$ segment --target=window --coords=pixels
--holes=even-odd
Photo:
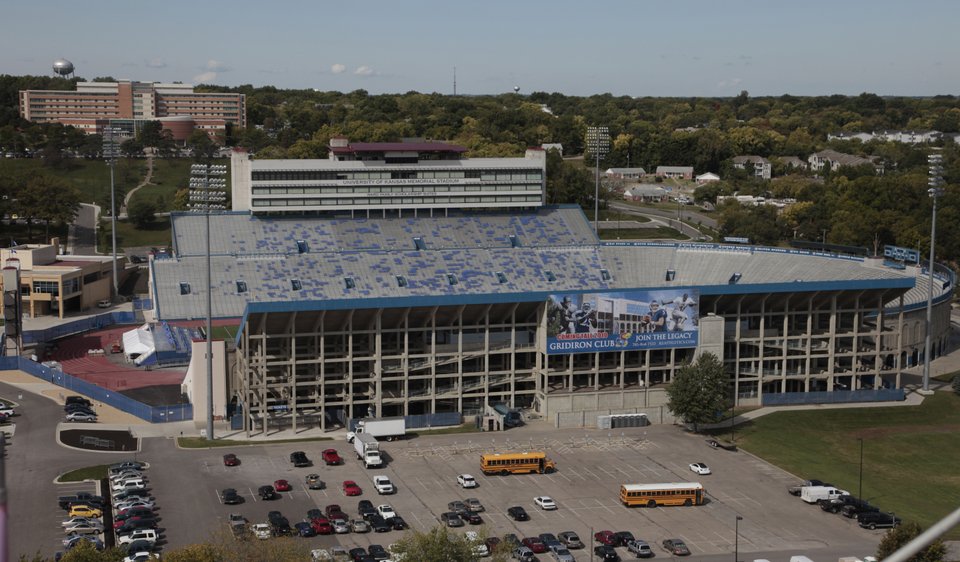
[[[552,271],[548,270],[546,271],[545,272],[545,276],[548,282],[554,282],[556,281],[556,277],[554,273]]]
[[[398,287],[407,287],[408,283],[405,277],[401,275],[397,275],[396,278],[397,283]]]
[[[610,281],[612,278],[610,273],[609,270],[605,269],[601,269],[600,271],[601,277],[603,281]]]
[[[452,286],[458,284],[458,278],[453,274],[446,274],[446,277],[449,285]]]
[[[246,282],[241,280],[237,280],[239,281],[236,281],[236,286],[237,292],[238,294],[242,293],[246,293],[248,289]]]
[[[521,246],[520,241],[516,235],[510,235],[509,238],[511,245],[511,247],[516,248]]]
[[[356,286],[354,278],[350,277],[346,277],[345,279],[344,277],[345,287],[347,289],[354,289]]]
[[[307,244],[305,240],[297,240],[296,242],[297,250],[299,254],[303,254],[307,252],[308,249]]]
[[[190,294],[191,290],[190,285],[189,283],[182,282],[179,284],[180,294],[182,295],[186,295]]]
[[[413,239],[415,246],[416,250],[426,250],[426,246],[424,240],[420,237],[414,237]]]
[[[302,290],[302,284],[300,280],[298,279],[292,279],[291,282],[291,287],[293,291],[298,291]]]
[[[496,272],[496,276],[499,283],[503,284],[507,283],[507,279],[506,275],[502,272]]]

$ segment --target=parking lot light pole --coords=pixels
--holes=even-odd
[[[118,285],[117,254],[117,240],[116,236],[117,220],[117,214],[115,200],[115,165],[119,150],[119,146],[117,138],[121,131],[117,128],[110,126],[104,128],[103,133],[103,155],[110,169],[111,220],[112,251],[113,299],[119,295]]]
[[[863,464],[863,438],[858,438],[859,443],[860,447],[859,464],[859,478],[858,493],[858,497],[861,501],[863,499],[862,490]]]
[[[608,153],[610,146],[610,142],[609,129],[604,126],[592,126],[587,128],[587,147],[591,154],[595,159],[596,165],[594,211],[594,222],[595,234],[599,237],[599,187],[600,183],[599,166],[600,160]]]
[[[739,522],[744,519],[741,516],[737,515],[735,519],[735,558],[734,562],[739,562],[739,547],[738,543],[739,535]]]

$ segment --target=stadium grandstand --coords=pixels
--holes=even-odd
[[[482,415],[490,405],[503,403],[544,416],[577,411],[624,411],[663,406],[667,400],[664,388],[683,364],[707,350],[722,358],[738,405],[761,405],[786,394],[799,403],[843,390],[855,401],[859,395],[885,396],[876,389],[900,389],[902,371],[922,361],[927,278],[923,267],[887,268],[883,259],[795,249],[684,242],[602,243],[578,206],[524,205],[519,207],[408,213],[403,208],[375,215],[267,214],[245,211],[210,215],[213,316],[242,319],[225,385],[230,415],[237,415],[246,431],[300,426],[339,427],[351,418],[454,412]],[[151,287],[158,319],[175,321],[200,318],[206,302],[206,241],[203,215],[173,215],[174,257],[151,260]],[[935,276],[934,357],[946,346],[954,273],[938,269]]]

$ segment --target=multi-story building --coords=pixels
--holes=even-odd
[[[847,154],[828,149],[812,154],[808,159],[810,170],[821,171],[826,165],[831,171],[835,171],[842,166],[855,167],[865,165],[873,166],[876,174],[882,174],[884,170],[883,163],[876,157],[866,158],[854,155]]]
[[[235,151],[232,158],[232,205],[234,210],[262,213],[280,213],[291,214],[325,212],[377,213],[388,214],[409,211],[412,216],[425,210],[429,214],[455,209],[472,208],[483,209],[537,207],[545,203],[546,152],[539,148],[528,149],[524,158],[462,158],[466,148],[441,142],[351,143],[346,138],[336,137],[331,140],[328,160],[252,160],[245,152]]]
[[[732,159],[734,167],[740,169],[746,169],[746,164],[751,163],[754,177],[767,180],[771,179],[771,175],[772,167],[770,161],[760,156],[754,155],[742,155],[737,156]]]
[[[125,80],[118,82],[78,82],[76,91],[62,90],[20,90],[20,114],[25,120],[41,123],[59,123],[76,127],[90,134],[100,134],[106,126],[114,126],[131,132],[145,121],[159,121],[173,133],[175,140],[185,140],[194,129],[201,129],[214,137],[222,135],[228,124],[242,128],[246,126],[245,94],[194,92],[192,85],[180,84],[149,83]]]

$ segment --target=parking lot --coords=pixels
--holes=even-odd
[[[351,518],[357,515],[357,500],[370,499],[374,504],[389,503],[414,529],[425,530],[435,525],[451,500],[477,497],[487,509],[482,515],[489,535],[513,533],[522,538],[545,532],[577,531],[586,543],[594,531],[629,530],[658,549],[662,539],[683,538],[695,557],[734,553],[735,519],[740,515],[738,547],[741,553],[781,552],[807,553],[824,548],[861,554],[874,550],[883,532],[860,529],[853,520],[824,512],[786,493],[785,488],[798,479],[745,453],[710,448],[700,436],[690,435],[671,425],[626,430],[561,432],[544,428],[529,428],[494,434],[438,435],[382,444],[388,464],[380,469],[363,469],[346,441],[254,446],[232,449],[186,450],[170,451],[171,440],[148,444],[166,451],[153,461],[151,476],[156,495],[164,498],[163,524],[169,548],[206,540],[224,526],[229,512],[243,513],[251,523],[266,522],[268,511],[279,510],[293,523],[302,520],[309,509],[338,503]],[[621,483],[685,482],[698,480],[707,488],[707,505],[690,507],[625,508],[617,499]],[[548,475],[483,476],[478,467],[481,452],[544,450],[558,464],[558,472]],[[313,547],[387,545],[399,539],[402,533],[395,532],[336,535],[306,539]],[[294,486],[277,500],[263,501],[256,495],[257,488],[283,478]],[[374,474],[387,474],[398,489],[395,495],[379,496],[371,486]],[[320,459],[320,450],[331,446],[339,450],[346,464],[326,467]],[[238,506],[221,505],[219,491],[229,487],[237,489],[246,501]],[[304,450],[315,465],[296,469],[289,461],[290,451]],[[532,517],[528,522],[515,522],[505,514],[508,506],[522,505]],[[364,489],[361,497],[345,497],[339,487],[344,480],[354,480]],[[534,496],[553,496],[560,509],[546,512],[533,505]],[[455,481],[458,473],[471,473],[480,487],[463,491]],[[307,490],[303,477],[317,472],[326,483],[324,490]],[[690,462],[705,462],[714,474],[699,477],[688,469]],[[221,455],[234,452],[242,459],[239,467],[224,467]],[[590,559],[586,551],[578,552],[578,559]],[[467,525],[456,532],[480,529]]]

